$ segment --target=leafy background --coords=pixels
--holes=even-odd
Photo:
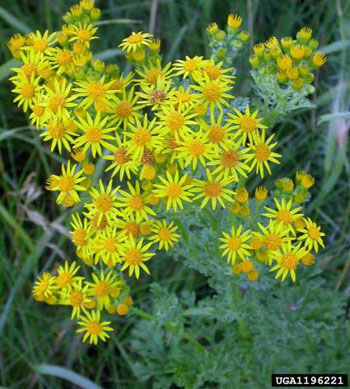
[[[94,387],[92,383],[107,388],[192,387],[269,387],[271,372],[350,372],[350,326],[349,322],[350,268],[349,242],[350,196],[348,134],[350,114],[349,110],[350,2],[346,0],[285,0],[164,0],[140,1],[102,0],[95,2],[102,10],[101,40],[94,41],[94,48],[100,59],[125,64],[116,45],[133,30],[152,31],[163,41],[163,52],[168,62],[188,55],[209,55],[205,27],[214,20],[223,28],[229,12],[239,13],[252,37],[251,45],[273,36],[293,35],[303,26],[311,27],[329,61],[315,77],[316,92],[311,98],[318,107],[310,111],[299,111],[275,127],[283,160],[266,182],[271,189],[274,178],[291,175],[300,169],[308,169],[317,179],[306,213],[322,225],[327,234],[327,249],[318,256],[317,265],[301,274],[296,285],[272,281],[240,286],[242,297],[232,310],[226,308],[232,303],[224,290],[216,290],[211,268],[204,267],[215,260],[215,253],[206,247],[207,262],[201,254],[201,242],[210,236],[210,228],[205,227],[201,234],[191,233],[188,243],[169,256],[157,257],[151,269],[152,275],[132,285],[135,305],[154,315],[156,321],[142,319],[136,315],[115,319],[116,332],[111,341],[96,348],[81,345],[65,309],[38,304],[31,297],[32,283],[38,273],[54,267],[65,259],[74,259],[73,246],[66,237],[67,219],[64,211],[56,206],[54,198],[44,191],[45,178],[58,166],[61,157],[49,153],[22,113],[12,103],[11,86],[7,79],[13,64],[5,43],[13,33],[47,29],[56,30],[61,24],[61,15],[76,2],[65,0],[0,0],[0,257],[0,384],[9,388],[64,387]],[[252,88],[247,53],[236,62],[237,74],[235,95],[248,96]],[[196,337],[200,337],[207,351],[196,350],[193,345],[183,340],[184,330]],[[216,267],[219,284],[224,285],[227,276]],[[178,331],[170,331],[164,323],[172,323]]]

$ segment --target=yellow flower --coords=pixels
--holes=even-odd
[[[129,123],[134,123],[136,117],[140,116],[140,113],[138,112],[140,109],[139,105],[137,104],[138,100],[138,96],[134,94],[134,88],[132,88],[128,94],[124,88],[122,95],[112,106],[111,112],[112,114],[112,118],[111,123],[117,127],[119,127],[122,123],[125,129]]]
[[[60,304],[69,305],[72,307],[71,319],[74,319],[75,317],[80,318],[81,310],[86,314],[86,309],[91,300],[88,296],[87,292],[89,285],[82,286],[82,281],[74,284],[71,289],[60,292],[61,296],[61,300]]]
[[[98,39],[98,37],[94,36],[98,28],[90,24],[86,24],[82,25],[79,21],[79,25],[73,25],[73,32],[72,30],[73,35],[70,39],[69,42],[78,41],[85,42],[89,42],[94,39]]]
[[[243,231],[242,233],[243,227],[241,224],[237,229],[233,225],[231,231],[231,235],[227,234],[226,232],[222,232],[223,238],[218,238],[224,244],[219,247],[223,250],[222,257],[227,255],[227,262],[233,265],[238,257],[243,261],[250,253],[251,248],[249,244],[245,243],[251,239],[251,234],[250,230]]]
[[[320,231],[321,227],[316,225],[315,221],[314,223],[310,218],[306,218],[308,219],[305,219],[305,228],[299,229],[298,232],[303,234],[298,238],[298,240],[303,241],[305,246],[307,250],[311,250],[313,249],[317,254],[319,247],[319,245],[324,248],[325,247],[323,241],[322,237],[326,234]]]
[[[76,98],[84,98],[78,106],[86,109],[97,102],[99,103],[103,102],[107,104],[111,100],[118,101],[115,95],[115,91],[111,87],[115,84],[115,80],[105,82],[105,76],[102,76],[98,81],[94,80],[78,81],[75,83],[77,86],[74,91]]]
[[[271,170],[268,162],[272,162],[277,164],[281,163],[275,158],[279,158],[282,156],[272,151],[272,150],[277,144],[277,142],[271,144],[274,134],[273,134],[265,141],[265,130],[260,135],[255,133],[252,137],[252,143],[249,144],[249,148],[251,149],[252,153],[248,154],[246,158],[247,162],[252,160],[251,169],[252,170],[256,167],[256,175],[258,172],[263,179],[264,177],[264,167],[271,175]]]
[[[159,79],[166,80],[173,77],[172,73],[173,71],[172,66],[171,68],[171,63],[167,63],[163,68],[161,62],[158,58],[158,60],[150,62],[150,60],[146,65],[142,65],[142,69],[136,69],[136,73],[141,77],[141,79],[135,80],[140,84],[156,85]]]
[[[122,257],[124,263],[121,269],[123,271],[128,268],[129,269],[128,273],[130,278],[134,272],[137,279],[138,279],[140,275],[140,267],[148,274],[150,274],[149,270],[144,262],[150,260],[156,253],[147,253],[146,251],[151,247],[152,243],[150,243],[143,245],[143,237],[137,242],[134,238],[130,238],[126,248]]]
[[[187,56],[186,55],[185,60],[177,60],[175,64],[173,66],[174,71],[177,73],[173,74],[173,77],[181,75],[185,78],[189,76],[193,76],[198,74],[201,70],[208,62],[208,61],[203,60],[203,56],[196,56],[192,58],[191,58]]]
[[[211,112],[210,118],[210,122],[204,121],[200,121],[200,126],[205,130],[206,136],[209,142],[215,145],[220,146],[224,146],[228,140],[232,135],[232,129],[229,123],[225,119],[224,121],[224,116],[223,112],[220,112],[216,120],[214,112]],[[224,125],[223,120],[225,123]]]
[[[57,74],[59,75],[65,72],[68,72],[74,68],[74,54],[72,51],[56,47],[52,49],[52,50],[47,57],[47,58],[50,63],[52,67],[52,69],[56,69],[57,70]]]
[[[64,266],[60,266],[57,271],[58,273],[56,277],[56,284],[58,288],[64,291],[66,290],[69,291],[71,290],[74,284],[82,280],[84,278],[75,275],[78,271],[80,267],[79,265],[78,267],[75,261],[72,262],[70,266],[69,267],[68,261],[65,261]]]
[[[222,174],[215,177],[213,177],[209,169],[206,169],[206,173],[207,179],[206,181],[195,179],[193,182],[193,188],[190,190],[193,192],[200,192],[192,201],[205,197],[204,198],[201,204],[201,208],[205,207],[210,200],[211,202],[211,207],[215,211],[218,201],[222,207],[225,208],[224,200],[229,202],[233,202],[234,191],[225,188],[233,182],[232,177],[226,177]]]
[[[75,140],[74,147],[78,147],[83,146],[83,152],[88,152],[86,151],[91,150],[92,155],[95,159],[96,154],[100,156],[102,155],[102,147],[111,150],[112,148],[111,144],[107,142],[115,139],[116,138],[108,134],[115,131],[115,127],[107,127],[112,124],[110,124],[110,117],[106,116],[101,120],[101,114],[98,112],[93,120],[89,113],[86,114],[86,120],[80,117],[79,118],[78,127],[84,132],[81,136]]]
[[[282,246],[282,250],[275,253],[275,259],[278,263],[270,269],[270,272],[277,271],[275,278],[276,280],[280,277],[283,282],[289,274],[294,282],[296,281],[296,274],[295,270],[297,269],[299,262],[306,254],[305,248],[301,247],[301,244],[294,246],[290,242]]]
[[[132,213],[135,217],[137,222],[144,220],[149,220],[149,215],[156,216],[155,212],[149,207],[146,205],[146,201],[145,196],[141,191],[139,181],[135,181],[134,187],[130,182],[126,182],[130,193],[121,190],[120,192],[123,197],[124,198],[120,198],[120,207],[125,207],[124,213],[128,215]]]
[[[297,212],[301,211],[301,207],[298,207],[292,210],[292,202],[291,198],[287,203],[284,197],[280,203],[278,199],[274,198],[274,200],[277,210],[272,209],[268,207],[265,207],[265,210],[269,212],[262,215],[271,219],[275,219],[278,223],[282,223],[283,227],[294,233],[294,229],[292,223],[299,218],[303,216],[303,214]]]
[[[253,232],[253,235],[260,238],[262,241],[264,246],[268,252],[274,252],[279,251],[282,246],[290,241],[289,235],[289,231],[283,228],[283,224],[270,220],[269,224],[265,227],[260,223],[258,223],[259,229],[260,227],[261,232]]]
[[[89,193],[92,199],[91,202],[84,205],[89,211],[88,216],[92,218],[97,215],[99,224],[102,220],[104,216],[109,224],[113,219],[117,218],[120,214],[119,208],[120,204],[118,201],[117,194],[119,190],[119,186],[117,186],[112,189],[114,181],[110,180],[106,189],[105,188],[101,179],[99,181],[99,190],[93,187]]]
[[[279,68],[284,71],[286,71],[292,68],[293,64],[292,60],[288,54],[286,54],[281,57],[277,59],[277,63]]]
[[[57,203],[60,204],[63,202],[66,195],[69,194],[75,202],[80,202],[78,191],[85,191],[85,188],[80,183],[85,179],[80,175],[84,172],[81,170],[76,172],[77,165],[75,163],[72,167],[70,161],[68,161],[67,165],[62,164],[61,171],[62,169],[62,174],[59,176],[55,175],[51,175],[49,180],[49,184],[46,188],[52,191],[58,191],[60,192],[57,198]]]
[[[174,222],[167,224],[166,218],[161,221],[156,221],[153,223],[152,232],[156,234],[151,236],[148,240],[153,243],[158,243],[158,248],[160,249],[164,248],[167,252],[169,250],[169,246],[174,248],[174,242],[178,242],[180,235],[175,232],[179,228],[173,225]]]
[[[83,256],[90,256],[92,248],[90,239],[92,235],[92,227],[88,223],[88,221],[85,217],[82,222],[80,214],[73,214],[71,217],[71,225],[73,229],[70,233],[73,242],[76,246]]]
[[[198,94],[194,93],[190,93],[193,92],[189,86],[186,90],[184,87],[180,85],[177,89],[172,89],[172,93],[168,96],[169,101],[165,102],[167,104],[170,102],[176,106],[180,111],[185,110],[190,107],[196,102],[198,98]]]
[[[182,201],[191,202],[193,201],[189,198],[193,196],[190,190],[193,185],[191,184],[186,184],[187,175],[183,175],[179,180],[179,174],[177,170],[173,177],[168,171],[166,174],[167,179],[160,176],[159,179],[161,182],[161,184],[154,184],[154,189],[152,191],[156,196],[161,198],[165,197],[167,201],[167,209],[168,211],[171,207],[176,213],[178,205],[180,209],[183,209],[183,205]]]
[[[107,326],[112,322],[107,321],[101,322],[101,315],[100,311],[91,311],[91,313],[87,312],[85,313],[85,317],[81,316],[79,322],[78,320],[78,325],[84,327],[79,329],[75,332],[80,333],[85,332],[83,339],[83,343],[89,338],[89,343],[97,345],[99,338],[103,341],[110,337],[106,331],[113,331],[113,329]]]
[[[118,288],[121,283],[118,279],[116,274],[111,271],[105,276],[103,269],[98,276],[92,272],[91,275],[94,282],[85,282],[89,287],[88,292],[89,296],[90,296],[97,300],[97,309],[101,310],[110,306],[112,302],[112,294],[114,289]]]
[[[151,36],[153,35],[148,33],[144,33],[141,31],[136,33],[134,32],[128,37],[124,39],[123,39],[122,43],[118,46],[128,53],[130,52],[134,52],[144,46],[145,47],[149,46],[151,40],[147,38],[153,37]]]
[[[260,201],[264,201],[266,199],[268,192],[267,188],[264,187],[264,186],[260,186],[255,189],[255,196],[256,200]]]
[[[227,22],[229,27],[236,29],[240,28],[242,23],[242,17],[236,14],[229,14]]]
[[[106,228],[98,232],[95,238],[95,247],[94,249],[96,253],[95,260],[95,264],[101,259],[108,266],[113,266],[117,263],[121,262],[121,255],[124,248],[123,244],[127,238],[125,232],[118,232],[116,226],[107,226]]]
[[[46,271],[42,276],[37,278],[37,280],[34,285],[33,290],[33,294],[35,299],[42,301],[46,298],[48,298],[53,295],[53,294],[58,288],[56,284],[56,278]]]
[[[52,140],[50,151],[53,151],[57,145],[59,153],[62,154],[62,144],[66,150],[71,151],[71,144],[74,142],[72,136],[74,133],[67,128],[64,122],[56,118],[54,118],[47,123],[45,131],[39,136],[44,138],[42,140],[47,141]]]
[[[233,124],[232,128],[237,130],[235,136],[238,137],[238,145],[246,145],[247,137],[251,143],[254,134],[258,134],[258,130],[267,128],[260,122],[264,119],[257,117],[258,113],[258,109],[251,114],[249,106],[247,104],[246,109],[244,114],[234,108],[236,115],[228,113],[228,115],[231,119],[228,122]]]
[[[215,174],[223,173],[225,177],[232,177],[234,181],[238,182],[240,176],[247,177],[247,172],[249,172],[250,168],[247,164],[248,157],[247,153],[249,152],[249,148],[239,148],[235,143],[231,142],[227,142],[221,146],[223,147],[213,156],[213,161],[208,162],[208,166],[217,166],[213,172]]]
[[[172,105],[173,106],[163,106],[161,112],[157,112],[156,115],[159,119],[158,124],[174,135],[177,140],[181,138],[186,135],[190,134],[192,131],[190,126],[197,123],[192,119],[197,115],[193,113],[191,107],[181,110]]]
[[[34,33],[32,33],[28,34],[27,41],[29,42],[28,46],[25,46],[24,49],[27,49],[32,50],[37,53],[43,53],[48,54],[51,50],[50,46],[52,46],[56,41],[56,33],[51,33],[50,35],[47,29],[43,34],[39,31],[38,30]]]
[[[36,98],[41,88],[39,84],[39,78],[35,78],[35,74],[32,74],[30,80],[22,73],[15,77],[12,77],[11,80],[14,84],[15,88],[11,90],[18,95],[13,101],[17,103],[19,107],[23,106],[23,111],[26,112],[28,108],[32,108]]]
[[[209,107],[212,113],[217,107],[221,111],[223,110],[223,106],[229,107],[230,105],[227,99],[231,99],[235,98],[229,93],[226,93],[232,89],[227,80],[223,81],[219,79],[211,80],[207,74],[203,74],[205,75],[200,79],[195,79],[199,85],[191,85],[191,88],[200,92],[198,102],[202,104],[205,108]],[[233,81],[229,82],[232,83]]]
[[[149,106],[151,107],[151,110],[156,110],[160,109],[164,105],[169,104],[169,99],[173,94],[175,90],[171,89],[172,83],[171,81],[167,81],[163,78],[159,77],[157,80],[156,84],[150,84],[140,83],[141,91],[136,93],[140,99],[138,103],[142,109],[143,108]]]

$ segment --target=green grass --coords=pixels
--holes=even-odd
[[[133,378],[134,360],[130,348],[130,332],[138,317],[116,318],[117,333],[110,342],[91,348],[81,344],[63,307],[57,309],[35,302],[31,297],[31,288],[36,275],[61,263],[64,258],[71,259],[74,254],[72,245],[62,232],[68,227],[66,215],[55,204],[54,198],[44,191],[45,178],[56,169],[61,157],[49,153],[23,115],[11,101],[10,84],[7,80],[10,68],[15,64],[6,48],[6,41],[13,33],[56,28],[61,24],[61,16],[74,1],[37,1],[18,0],[0,3],[0,203],[0,385],[13,388],[69,388],[63,378],[87,388],[95,384],[113,388],[145,388]],[[329,57],[327,64],[316,77],[317,90],[313,98],[318,107],[310,112],[300,112],[281,123],[276,129],[283,158],[281,166],[274,170],[275,175],[289,175],[300,169],[309,169],[317,180],[307,212],[327,231],[327,249],[318,257],[318,264],[326,281],[326,287],[349,295],[350,267],[349,247],[350,195],[348,130],[349,126],[349,85],[350,1],[294,1],[262,0],[231,1],[227,0],[181,0],[137,1],[105,0],[96,3],[102,8],[104,24],[100,26],[100,34],[103,38],[94,43],[95,51],[106,61],[123,60],[116,49],[119,42],[134,29],[148,31],[150,27],[163,41],[163,51],[169,61],[189,55],[208,55],[205,29],[208,23],[214,21],[223,26],[230,11],[241,14],[254,43],[265,40],[272,35],[280,36],[294,34],[302,25],[311,27]],[[136,306],[148,308],[148,285],[155,280],[175,292],[186,289],[205,294],[206,279],[196,274],[191,274],[177,262],[165,265],[160,263],[152,268],[152,276],[133,285]],[[235,95],[247,95],[251,88],[246,55],[238,62]],[[49,364],[68,369],[63,371]]]

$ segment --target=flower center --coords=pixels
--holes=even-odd
[[[72,63],[72,54],[68,51],[62,51],[57,55],[56,60],[57,64],[62,65],[60,66],[68,65]]]
[[[33,107],[33,111],[34,115],[38,117],[42,116],[45,110],[46,109],[42,106],[38,104],[35,104]]]
[[[124,226],[124,230],[125,230],[131,234],[134,238],[137,238],[140,232],[140,228],[138,224],[135,222],[129,222]]]
[[[179,185],[174,183],[175,184],[170,184],[167,188],[167,195],[173,199],[178,198],[180,197],[182,193],[182,189]]]
[[[56,281],[57,285],[61,288],[65,288],[66,287],[70,284],[72,279],[72,275],[68,273],[64,272],[63,272],[56,277]]]
[[[71,191],[72,190],[73,190],[74,185],[74,181],[72,177],[70,176],[65,175],[60,177],[58,185],[60,191],[66,193]]]
[[[214,83],[212,83],[207,85],[203,88],[203,89],[202,93],[205,99],[210,102],[217,102],[220,98],[222,94],[220,86]]]
[[[158,69],[153,69],[148,72],[145,78],[147,82],[151,83],[152,84],[156,84],[159,76],[162,76],[162,71]]]
[[[225,136],[225,131],[223,127],[218,125],[213,125],[209,127],[209,132],[208,139],[213,143],[219,143],[224,140]]]
[[[87,90],[87,94],[88,96],[94,98],[92,99],[97,99],[102,98],[105,94],[105,89],[104,85],[98,82],[97,82],[90,84]]]
[[[287,269],[294,269],[296,268],[298,264],[298,260],[296,256],[292,253],[288,253],[284,254],[281,261],[282,267],[286,268]]]
[[[122,119],[125,119],[129,117],[132,113],[132,105],[127,101],[121,101],[118,105],[115,112],[118,117]]]
[[[76,307],[82,307],[84,302],[84,295],[81,293],[76,291],[72,291],[69,297],[69,302],[71,306]]]
[[[170,240],[172,235],[171,231],[166,227],[163,227],[159,230],[158,235],[161,240]]]
[[[145,128],[141,128],[137,130],[133,136],[133,140],[137,146],[141,147],[144,146],[151,141],[151,135],[150,131]]]
[[[102,332],[102,328],[100,323],[96,322],[89,322],[87,325],[87,331],[89,334],[96,335],[100,334]]]
[[[59,94],[54,94],[50,97],[49,102],[49,104],[48,105],[51,110],[53,113],[57,113],[60,108],[64,108],[65,106],[65,98],[63,95]]]
[[[119,165],[123,165],[130,161],[130,157],[127,154],[127,150],[123,148],[119,148],[121,149],[117,149],[114,153],[114,161]]]
[[[89,31],[85,29],[81,29],[83,30],[79,30],[77,34],[77,37],[81,40],[85,41],[89,41],[91,39],[91,35]]]
[[[33,50],[37,52],[42,52],[47,48],[48,44],[47,40],[45,39],[39,39],[33,43]]]
[[[163,91],[155,89],[150,93],[150,97],[149,97],[152,104],[159,104],[166,100],[166,93],[163,92]]]
[[[255,150],[256,158],[257,160],[261,162],[265,162],[270,156],[271,152],[268,146],[264,144],[260,144],[262,145],[257,146]]]
[[[235,237],[231,237],[228,241],[228,248],[232,251],[236,251],[240,248],[241,244],[241,242],[239,238]]]
[[[50,125],[48,128],[48,131],[52,138],[55,139],[59,140],[63,138],[65,134],[65,128],[63,124],[64,123],[59,122],[54,125]]]
[[[91,127],[86,131],[85,136],[88,142],[93,143],[100,143],[103,134],[101,129],[96,127]]]
[[[36,68],[35,65],[29,63],[22,65],[21,69],[25,75],[29,78],[32,74],[36,72]]]
[[[240,125],[243,131],[248,133],[256,130],[256,124],[257,124],[254,118],[247,116],[242,116],[240,120]]]
[[[185,119],[183,115],[181,113],[177,112],[171,112],[166,121],[166,125],[168,126],[170,130],[174,131],[178,131],[184,125]]]
[[[108,238],[104,243],[104,248],[107,252],[111,253],[115,251],[117,246],[116,243],[115,238],[111,237],[113,238]]]
[[[218,67],[214,65],[210,65],[204,69],[205,72],[211,80],[215,80],[220,77],[222,72],[221,71]]]
[[[143,209],[144,205],[144,200],[142,196],[140,195],[135,195],[130,198],[129,203],[130,208],[131,208],[136,211],[139,211]]]
[[[207,196],[211,198],[215,198],[220,196],[222,191],[222,188],[220,184],[216,182],[207,182],[204,187],[204,191]]]
[[[308,231],[308,234],[311,239],[316,240],[320,238],[320,236],[318,228],[316,227],[311,226]]]
[[[239,156],[237,152],[233,150],[229,150],[224,152],[221,159],[222,166],[226,167],[227,168],[232,168],[236,166],[239,161]]]
[[[281,239],[278,235],[274,234],[270,234],[265,237],[264,242],[265,247],[269,250],[275,251],[279,249],[281,247],[281,243],[282,243]]]
[[[76,229],[72,234],[72,239],[74,243],[78,246],[83,247],[87,245],[86,232],[84,229]]]
[[[130,249],[129,251],[128,249],[125,259],[126,263],[130,266],[134,265],[138,265],[142,263],[142,255],[140,251],[136,249]]]
[[[34,87],[30,84],[24,84],[21,88],[21,94],[24,99],[30,99],[34,96],[35,92]]]
[[[97,298],[103,297],[107,296],[110,292],[110,287],[108,283],[104,281],[99,281],[95,286],[95,294]]]
[[[186,60],[183,66],[184,66],[184,70],[190,73],[197,69],[198,67],[197,61],[194,59],[188,59],[190,60]]]
[[[128,43],[133,44],[138,44],[142,42],[143,41],[143,37],[141,33],[135,33],[133,34],[127,38]]]
[[[107,194],[101,194],[96,200],[96,207],[98,211],[102,213],[106,213],[112,209],[113,205],[113,201],[111,197]]]
[[[277,219],[279,222],[283,222],[283,224],[288,224],[292,221],[292,217],[291,213],[287,210],[281,210],[277,212]]]
[[[200,140],[196,140],[192,142],[191,142],[188,148],[190,154],[195,157],[198,157],[202,155],[204,151],[204,145]]]

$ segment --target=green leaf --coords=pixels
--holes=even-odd
[[[123,55],[123,51],[120,49],[110,49],[97,53],[94,57],[102,61],[104,61],[110,59],[114,57]]]
[[[335,42],[323,47],[321,50],[326,54],[329,54],[335,52],[340,51],[349,47],[350,47],[350,40],[341,40],[336,42]]]
[[[20,64],[20,62],[16,59],[13,58],[9,60],[2,65],[0,67],[0,81],[1,81],[8,78],[8,77],[12,72],[11,68],[18,67]]]
[[[320,124],[327,121],[330,121],[342,119],[350,119],[350,112],[339,112],[337,113],[322,115],[319,120],[318,124]]]
[[[4,21],[11,25],[16,30],[26,34],[26,33],[30,33],[32,30],[24,23],[16,17],[14,16],[5,9],[2,7],[0,7],[0,17],[4,19]]]
[[[53,376],[61,378],[74,384],[84,389],[101,389],[101,387],[97,385],[88,379],[78,374],[73,371],[66,368],[54,365],[41,364],[33,368],[40,374]]]

